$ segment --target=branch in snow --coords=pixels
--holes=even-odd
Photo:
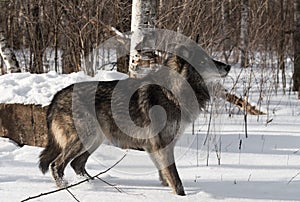
[[[299,174],[300,176],[300,172],[299,172],[291,178],[288,182],[287,184],[290,184]]]
[[[227,101],[233,104],[242,110],[245,111],[251,115],[263,115],[267,114],[257,109],[256,108],[256,107],[251,105],[248,101],[242,98],[237,97],[235,94],[229,93],[227,91],[226,96],[226,101]]]
[[[23,200],[20,202],[23,202],[38,198],[44,196],[58,192],[65,190],[69,192],[73,198],[77,201],[79,201],[75,196],[69,189],[70,188],[74,187],[86,182],[91,181],[89,180],[94,180],[95,178],[99,179],[103,182],[109,185],[114,187],[115,188],[120,192],[120,189],[115,187],[115,186],[105,181],[98,177],[101,175],[109,171],[117,165],[125,158],[126,154],[124,154],[121,159],[120,159],[114,164],[110,167],[94,176],[92,176],[84,180],[78,182],[74,184],[72,184],[63,188],[62,188],[48,192],[39,194],[40,195],[33,196]]]

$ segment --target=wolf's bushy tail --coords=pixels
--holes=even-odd
[[[43,174],[45,174],[47,171],[48,173],[50,163],[54,161],[61,152],[61,148],[59,146],[55,141],[52,136],[53,135],[49,135],[48,143],[47,144],[46,148],[41,152],[40,156],[39,167]]]

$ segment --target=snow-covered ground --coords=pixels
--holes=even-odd
[[[192,127],[189,127],[179,142],[176,148],[177,167],[185,188],[187,196],[183,197],[172,194],[170,188],[161,186],[159,181],[157,172],[148,156],[144,152],[129,150],[124,150],[104,144],[92,155],[87,164],[87,168],[90,174],[94,175],[110,167],[126,153],[126,157],[118,165],[108,172],[99,177],[119,188],[121,192],[99,180],[94,180],[69,189],[81,201],[184,201],[203,201],[207,202],[216,201],[300,201],[300,102],[294,93],[285,95],[279,90],[276,96],[274,92],[271,73],[267,71],[256,75],[252,78],[249,98],[252,103],[261,107],[262,111],[268,111],[269,115],[261,116],[247,116],[247,126],[248,138],[245,137],[245,126],[243,114],[226,102],[225,109],[234,109],[230,118],[228,113],[221,114],[217,121],[221,122],[221,134],[215,134],[216,140],[221,148],[221,165],[218,165],[216,152],[213,144],[203,145],[206,136],[209,119],[209,114],[201,115],[195,124],[195,135],[192,134]],[[20,201],[36,195],[57,189],[49,173],[43,175],[38,168],[38,157],[42,148],[28,146],[18,147],[8,139],[0,138],[0,201]],[[86,80],[108,80],[120,78],[125,76],[116,72],[99,72],[95,78],[90,78],[81,73],[75,73],[68,75],[58,75],[54,71],[46,74],[36,75],[27,73],[13,74],[0,76],[0,103],[34,103],[48,105],[55,92],[71,83]],[[235,68],[231,73],[225,84],[230,90],[235,83],[237,77],[239,77],[238,86],[233,90],[240,96],[248,87],[249,71],[239,75],[239,69]],[[74,201],[73,197],[65,190],[50,195],[42,196],[31,201]],[[75,183],[83,179],[76,176],[71,168],[67,166],[66,173],[66,179],[71,183]],[[263,97],[260,103],[258,97]]]

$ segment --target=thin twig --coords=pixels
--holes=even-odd
[[[125,158],[126,154],[124,154],[123,157],[110,167],[94,176],[88,178],[84,180],[78,182],[74,184],[72,184],[63,188],[58,189],[44,193],[38,194],[40,195],[33,196],[21,201],[22,202],[28,201],[34,199],[47,195],[51,194],[65,190],[66,190],[77,200],[73,194],[72,195],[68,189],[79,185],[83,183],[90,181],[88,180],[93,180],[95,178],[99,178],[97,177],[109,171],[117,165]]]
[[[213,109],[211,109],[209,116],[208,128],[207,131],[205,139],[203,145],[204,145],[208,142],[210,133],[210,129],[212,120],[212,113]],[[211,104],[212,106],[212,103]]]
[[[211,109],[210,113],[208,126],[207,133],[204,143],[204,145],[207,144],[207,157],[206,161],[207,160],[206,164],[208,167],[209,163],[209,151],[210,153],[209,149],[210,151],[209,143],[210,145],[209,139],[210,141],[210,131],[212,119],[213,106],[213,102],[211,102]]]
[[[300,176],[300,172],[299,172],[289,180],[287,184],[290,184],[299,174]]]
[[[80,202],[72,192],[68,189],[66,189],[69,194],[78,202]]]
[[[103,178],[97,177],[96,178],[108,185],[114,188],[119,192],[122,193],[123,191],[123,190],[119,188],[115,185],[110,183],[105,180],[101,179]]]

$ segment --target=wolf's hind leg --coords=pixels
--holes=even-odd
[[[86,176],[89,178],[92,178],[92,176],[86,171],[85,166],[88,159],[91,154],[99,147],[102,142],[102,141],[101,137],[97,137],[94,142],[92,146],[86,151],[82,154],[78,156],[71,162],[71,166],[74,170],[77,175]]]
[[[55,161],[51,163],[50,167],[50,171],[53,178],[57,186],[57,187],[61,188],[66,187],[68,183],[67,182],[63,177],[64,175],[64,171],[63,173],[64,167],[62,170],[62,166],[58,167],[56,161]]]
[[[51,165],[51,173],[58,187],[62,188],[66,186],[67,186],[67,181],[66,181],[63,179],[64,173],[65,168],[70,161],[82,151],[83,147],[80,141],[75,141],[74,143],[70,143],[69,146],[65,147],[62,151],[54,161]]]
[[[90,153],[91,152],[87,151],[85,152],[79,156],[74,159],[71,163],[71,166],[74,170],[77,175],[85,176],[85,175],[89,177],[90,179],[91,177],[86,170],[85,167],[88,157],[89,159]]]

